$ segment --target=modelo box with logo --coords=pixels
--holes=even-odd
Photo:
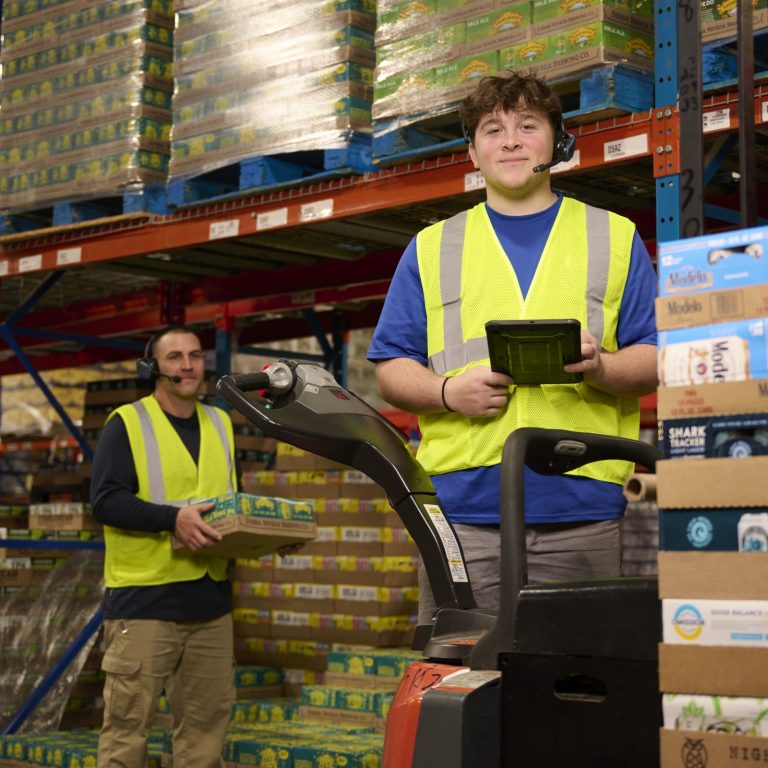
[[[768,282],[736,288],[691,294],[679,294],[657,298],[655,304],[656,324],[658,330],[664,330],[768,316]]]
[[[723,457],[743,458],[749,456],[768,454],[768,413],[659,420],[659,439],[665,458],[694,457],[696,458]]]
[[[756,319],[664,331],[659,332],[658,373],[661,386],[682,386],[768,378],[768,318]]]
[[[768,227],[752,228],[661,243],[658,247],[658,259],[659,297],[731,289],[768,282]]]

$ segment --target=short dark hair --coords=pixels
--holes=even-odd
[[[475,90],[460,103],[459,114],[466,135],[473,139],[480,120],[486,115],[492,114],[498,110],[507,111],[533,110],[546,114],[555,134],[559,130],[562,123],[562,107],[558,97],[546,82],[533,73],[505,70],[497,74],[485,76],[479,81]]]
[[[172,323],[154,333],[147,342],[144,355],[145,358],[153,358],[155,355],[155,348],[160,339],[171,333],[187,333],[195,336],[200,343],[201,339],[197,331],[190,326],[180,323]]]

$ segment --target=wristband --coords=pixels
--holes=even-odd
[[[444,377],[443,380],[441,391],[442,402],[445,408],[449,412],[456,412],[446,403],[445,391],[447,382],[449,379],[449,377]]]

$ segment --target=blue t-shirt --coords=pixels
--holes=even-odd
[[[427,365],[426,312],[414,238],[406,248],[395,272],[367,354],[369,361],[406,357]],[[525,499],[526,523],[553,523],[620,518],[624,512],[626,504],[621,485],[575,476],[542,476],[526,468]],[[499,520],[500,464],[433,475],[432,480],[445,513],[453,523],[472,524],[497,524]],[[657,280],[649,255],[640,237],[635,233],[628,276],[619,315],[617,336],[619,348],[637,344],[656,344],[654,304]],[[501,214],[486,206],[493,227],[514,268],[523,294],[527,294],[541,255],[563,199],[559,197],[549,209],[527,216],[509,216]]]

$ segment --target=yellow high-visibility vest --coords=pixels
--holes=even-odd
[[[564,197],[526,297],[522,293],[517,276],[492,227],[485,203],[422,230],[417,237],[417,256],[426,307],[428,366],[442,376],[455,376],[477,365],[490,365],[484,324],[489,320],[578,318],[609,353],[618,350],[617,331],[619,312],[630,263],[635,226],[628,219]],[[500,463],[505,438],[515,429],[531,426],[599,433],[637,439],[639,432],[639,398],[614,397],[582,382],[575,384],[513,387],[506,409],[496,418],[470,418],[458,413],[423,414],[419,420],[422,435],[417,456],[428,473],[436,474]],[[633,468],[625,461],[594,462],[570,473],[622,484]]]
[[[154,397],[150,395],[113,411],[108,418],[120,415],[125,425],[139,483],[137,496],[146,501],[180,507],[236,490],[235,452],[232,425],[228,415],[220,409],[196,403],[196,412],[200,425],[200,450],[197,465]],[[226,580],[227,558],[173,548],[170,532],[151,533],[124,529],[105,525],[105,582],[107,587],[148,586],[195,580],[207,574],[217,581]]]

